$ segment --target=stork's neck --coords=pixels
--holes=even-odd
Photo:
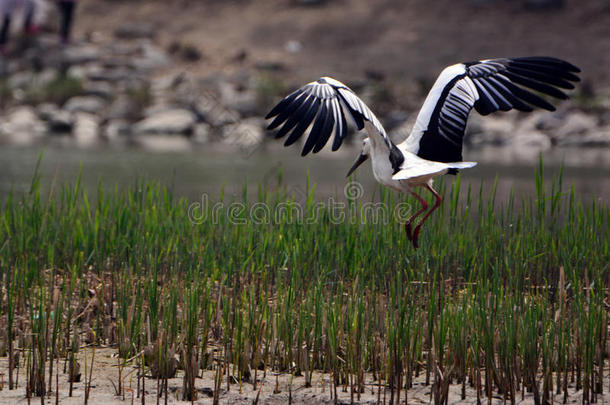
[[[388,162],[391,167],[392,173],[396,173],[404,161],[403,153],[400,150],[387,136],[384,137],[373,125],[368,122],[365,125],[371,144],[371,160],[384,160]]]

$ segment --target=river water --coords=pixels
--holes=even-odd
[[[345,175],[358,153],[354,147],[343,148],[338,153],[326,153],[300,158],[298,148],[285,149],[276,144],[253,151],[237,152],[233,149],[207,146],[178,148],[172,151],[153,151],[140,148],[101,146],[93,148],[80,149],[72,145],[48,144],[31,146],[0,146],[0,201],[4,201],[12,189],[17,195],[28,190],[39,157],[42,153],[40,173],[44,190],[49,190],[51,184],[74,183],[80,171],[86,191],[94,192],[100,183],[105,189],[122,188],[134,185],[139,180],[154,180],[170,187],[174,194],[196,202],[206,195],[211,199],[218,198],[224,185],[226,197],[241,196],[243,186],[247,181],[249,194],[255,197],[259,183],[272,190],[277,188],[279,174],[282,173],[282,185],[296,193],[304,193],[308,171],[311,183],[316,185],[316,198],[342,197],[346,182]],[[480,162],[477,167],[463,171],[462,184],[471,184],[477,191],[482,181],[485,190],[489,190],[497,176],[498,182],[498,200],[505,199],[513,188],[517,196],[535,194],[534,172],[538,162],[538,154],[534,152],[527,154],[499,148],[464,151],[465,159]],[[610,151],[606,149],[557,149],[543,153],[546,183],[549,188],[552,175],[557,174],[562,164],[565,191],[573,184],[577,195],[585,202],[594,200],[610,201]],[[378,190],[371,173],[370,164],[366,164],[356,173],[365,193],[364,198],[375,194]],[[447,181],[454,181],[454,177],[446,176]]]

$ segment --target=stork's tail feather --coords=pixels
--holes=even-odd
[[[418,165],[406,168],[403,168],[393,175],[393,180],[404,180],[420,178],[430,178],[445,173],[449,170],[449,172],[454,171],[457,169],[463,169],[475,167],[477,162],[451,162],[447,163],[435,162],[428,162],[428,164],[422,165]]]
[[[449,162],[451,163],[446,163],[449,168],[456,169],[462,169],[471,168],[477,165],[477,162]]]

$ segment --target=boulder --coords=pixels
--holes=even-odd
[[[137,134],[191,134],[196,120],[195,115],[190,111],[182,109],[173,109],[159,112],[144,119],[137,123],[134,128],[134,132]]]
[[[68,47],[63,50],[63,62],[68,65],[79,65],[97,61],[100,59],[100,53],[99,49],[93,46],[89,45],[84,45],[82,46],[72,46]]]
[[[103,109],[105,108],[106,104],[105,100],[99,97],[95,96],[77,96],[69,99],[64,105],[64,109],[69,112],[83,112],[91,114],[100,114]]]
[[[36,110],[39,118],[44,121],[48,121],[61,109],[56,104],[52,103],[42,103],[37,106]]]
[[[255,91],[251,90],[246,90],[240,91],[232,84],[227,82],[223,82],[219,84],[220,100],[222,105],[241,114],[243,116],[253,116],[258,115],[261,113],[257,95]]]
[[[95,115],[84,112],[77,112],[74,116],[74,121],[73,136],[79,146],[91,146],[97,142],[99,133],[99,118]]]
[[[534,152],[537,153],[550,149],[552,146],[551,139],[545,134],[539,131],[532,131],[528,132],[521,132],[511,138],[508,145],[514,149],[521,149],[525,152],[530,153]]]
[[[48,118],[47,123],[48,130],[52,133],[67,133],[71,132],[74,124],[74,120],[72,114],[67,111],[58,109],[51,114]]]
[[[11,75],[8,81],[8,85],[10,89],[22,89],[30,87],[34,83],[35,77],[34,73],[30,71],[19,71]]]
[[[211,93],[207,93],[200,96],[194,103],[192,107],[194,112],[200,121],[205,121],[213,126],[218,127],[230,124],[233,124],[239,121],[241,117],[239,113],[224,106]]]
[[[476,118],[469,123],[466,139],[469,145],[475,146],[492,145],[499,146],[509,144],[509,140],[515,131],[515,125],[513,120],[508,117],[503,117],[487,117],[479,119]]]
[[[86,96],[93,96],[101,98],[106,100],[110,100],[114,97],[115,89],[108,82],[98,81],[99,82],[92,81],[88,81],[83,84],[83,94]]]
[[[142,48],[142,55],[132,59],[131,67],[139,71],[151,72],[157,69],[163,68],[168,66],[170,62],[170,59],[166,53],[161,49],[151,44],[145,44]]]
[[[120,138],[131,134],[131,125],[127,121],[119,119],[115,119],[110,121],[105,127],[102,133],[102,135],[107,141],[112,142],[116,141]]]
[[[567,137],[583,134],[596,129],[598,125],[598,119],[595,117],[578,111],[572,113],[567,116],[564,122],[561,126],[551,133],[551,137],[558,139],[560,144],[566,136]]]
[[[136,104],[132,99],[125,95],[121,94],[115,99],[109,107],[107,114],[107,119],[124,119],[133,120],[141,118],[141,107]]]
[[[45,127],[38,117],[34,109],[27,106],[23,106],[15,109],[10,112],[5,119],[0,122],[0,133],[3,137],[4,141],[17,144],[28,144],[32,142],[43,135],[45,131]]]
[[[555,112],[539,111],[533,116],[536,118],[535,125],[535,129],[546,131],[555,131],[564,124],[568,116],[568,112],[560,110]]]
[[[192,137],[192,142],[199,144],[204,144],[208,143],[211,137],[213,131],[211,125],[204,123],[198,123],[195,127]]]
[[[606,127],[596,128],[583,134],[563,138],[557,145],[561,146],[596,147],[610,147],[610,126],[604,126]]]
[[[286,52],[294,54],[298,53],[302,50],[303,46],[301,42],[297,40],[289,40],[284,44],[284,48]]]
[[[222,134],[223,142],[249,154],[255,151],[264,140],[264,120],[257,118],[250,118],[235,124],[231,124],[223,127]]]

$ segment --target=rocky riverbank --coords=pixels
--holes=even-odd
[[[95,146],[101,143],[113,143],[158,148],[219,143],[248,150],[257,148],[266,138],[262,116],[271,105],[299,82],[286,85],[273,80],[273,71],[283,67],[261,63],[257,68],[228,73],[221,72],[203,77],[189,71],[188,62],[196,63],[201,56],[196,50],[176,44],[166,50],[155,42],[154,29],[145,25],[135,25],[116,29],[112,38],[104,39],[93,38],[65,47],[59,46],[53,36],[40,35],[14,50],[0,62],[0,143],[29,144],[44,141],[54,137],[81,147]],[[551,113],[539,111],[529,114],[511,112],[483,118],[474,113],[471,118],[467,140],[471,147],[491,145],[540,150],[565,147],[610,147],[610,88],[589,96],[581,89],[571,101],[560,105],[558,111]],[[392,92],[391,84],[382,78],[371,77],[366,82],[354,84],[354,89],[373,105],[394,138],[399,141],[409,133],[424,93],[414,92],[398,103],[399,110],[381,96]]]

